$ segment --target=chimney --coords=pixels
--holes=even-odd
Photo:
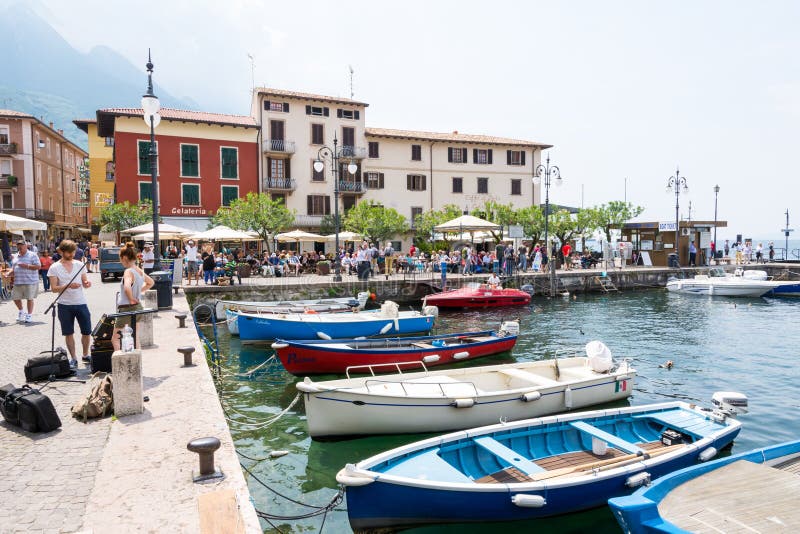
[[[54,128],[54,124],[51,120],[49,123],[49,126],[51,130]]]
[[[59,129],[57,130],[60,135],[63,136],[64,134],[63,129]]]

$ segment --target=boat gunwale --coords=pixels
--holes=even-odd
[[[276,339],[276,343],[287,343],[289,347],[318,350],[326,352],[357,353],[369,354],[372,350],[382,355],[386,354],[407,353],[420,353],[430,351],[440,352],[450,350],[456,350],[490,344],[512,341],[516,343],[517,335],[509,334],[503,337],[495,336],[488,340],[477,341],[456,345],[427,348],[421,347],[384,348],[378,347],[363,348],[323,346],[327,344],[344,344],[361,341],[371,341],[368,339],[362,340],[351,338],[324,340],[300,340]],[[447,334],[432,336],[412,336],[376,338],[372,341],[397,340],[410,343],[416,340],[437,339],[451,339],[459,336],[474,337],[481,335],[493,335],[493,330],[478,332]]]

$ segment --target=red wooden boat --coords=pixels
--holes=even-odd
[[[518,324],[512,321],[504,322],[499,332],[485,331],[426,336],[374,339],[310,340],[278,340],[272,346],[285,369],[292,374],[302,376],[313,374],[338,373],[349,373],[353,368],[360,367],[356,372],[396,372],[418,367],[418,361],[428,367],[449,364],[509,351],[513,348],[517,340]]]
[[[528,305],[531,300],[531,295],[523,291],[517,289],[497,287],[492,287],[487,284],[473,284],[461,288],[427,296],[424,300],[424,305],[432,305],[442,308],[468,308],[517,306]]]

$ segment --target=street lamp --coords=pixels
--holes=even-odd
[[[720,190],[719,184],[714,186],[715,200],[714,223],[714,255],[716,255],[716,250],[718,249],[717,234],[717,206],[718,194]]]
[[[321,147],[318,151],[317,158],[313,165],[315,172],[321,172],[325,169],[324,158],[330,158],[332,165],[332,171],[334,186],[334,214],[335,236],[334,269],[334,282],[341,282],[341,264],[339,254],[339,233],[340,229],[339,210],[339,181],[338,177],[339,167],[339,160],[342,156],[344,152],[344,147],[339,148],[337,136],[334,134],[333,149],[326,146]],[[357,165],[351,161],[348,165],[347,169],[350,174],[355,174],[358,169]]]
[[[679,257],[678,245],[679,243],[679,196],[682,191],[686,195],[688,192],[688,187],[686,178],[680,176],[679,169],[676,169],[676,174],[668,179],[666,190],[667,193],[675,192],[676,202],[675,208],[676,212],[675,245],[675,250]]]
[[[546,165],[539,164],[536,168],[533,180],[533,185],[540,185],[543,181],[546,195],[545,202],[545,243],[546,251],[549,247],[549,239],[548,235],[549,229],[549,190],[551,183],[551,177],[555,182],[555,186],[561,186],[563,182],[560,173],[559,167],[554,165],[552,167],[549,162],[549,152],[547,153]],[[555,291],[555,254],[551,251],[550,255],[551,287],[551,296]]]
[[[158,220],[158,209],[159,203],[157,181],[157,153],[155,139],[154,129],[159,125],[161,118],[159,114],[160,106],[160,102],[153,92],[152,75],[154,65],[152,63],[150,56],[150,51],[148,48],[148,61],[146,65],[148,76],[148,80],[147,93],[142,97],[141,104],[143,111],[143,118],[146,124],[150,126],[150,144],[149,159],[151,175],[151,182],[152,218],[154,253],[155,257],[153,271],[161,271]]]

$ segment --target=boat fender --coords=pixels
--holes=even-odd
[[[521,401],[526,402],[532,402],[540,399],[541,398],[541,394],[538,390],[534,392],[530,392],[523,394],[520,398]]]
[[[440,360],[440,356],[437,354],[431,354],[433,355],[428,355],[422,358],[423,363],[432,363],[437,362]]]
[[[698,457],[701,462],[705,462],[712,459],[717,455],[718,451],[715,447],[709,447],[701,452]]]
[[[379,332],[380,335],[386,334],[392,328],[393,324],[391,323],[387,323]]]
[[[438,317],[439,313],[439,310],[437,306],[429,305],[431,306],[423,306],[422,311],[423,315],[428,316]]]
[[[546,505],[546,499],[540,495],[518,494],[511,497],[511,502],[515,505],[520,507],[533,508],[540,508]]]
[[[296,389],[301,392],[306,393],[317,393],[322,391],[309,377],[305,377],[305,379],[301,382],[296,383]]]
[[[343,485],[352,487],[363,486],[372,483],[374,479],[357,472],[354,464],[346,464],[346,466],[337,473],[336,478],[337,482]]]
[[[630,488],[636,488],[645,485],[649,485],[651,478],[650,473],[646,472],[642,472],[629,476],[626,480],[625,485]]]
[[[271,451],[268,456],[272,459],[280,458],[281,457],[289,454],[289,451],[285,450],[278,450],[274,451]]]
[[[572,408],[573,404],[572,393],[571,387],[567,386],[564,391],[564,399],[565,407],[568,408]]]
[[[315,310],[310,308],[308,308],[304,310],[305,315],[306,314],[315,314],[319,313]]]
[[[450,406],[457,408],[469,408],[475,405],[475,400],[471,398],[462,398],[460,399],[455,399],[451,402]]]
[[[398,318],[394,318],[394,327],[395,331],[399,333],[400,331],[399,324],[399,320]]]
[[[453,359],[458,360],[466,358],[470,356],[469,352],[467,351],[460,351],[462,352],[458,352],[453,355]]]
[[[316,332],[317,337],[324,340],[330,340],[332,339],[331,336],[323,332],[317,331],[319,332]]]
[[[271,347],[276,350],[286,348],[290,345],[289,344],[284,342],[276,342],[271,345]]]

